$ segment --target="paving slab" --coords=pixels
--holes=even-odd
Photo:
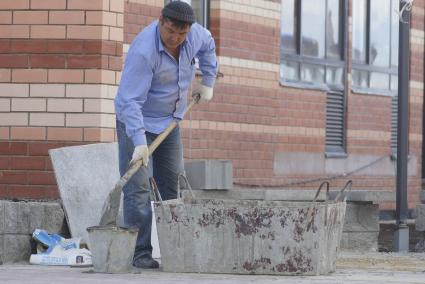
[[[35,284],[56,283],[67,284],[106,283],[118,283],[122,284],[133,283],[145,283],[166,284],[170,283],[193,284],[239,284],[254,283],[263,284],[294,283],[307,284],[311,283],[330,284],[352,283],[359,284],[383,284],[400,283],[423,284],[425,277],[425,253],[417,254],[368,253],[356,254],[342,254],[337,264],[337,271],[333,274],[321,276],[278,276],[256,275],[212,274],[182,273],[168,273],[152,270],[145,270],[130,274],[104,274],[92,273],[90,268],[47,267],[23,264],[13,265],[0,265],[0,283],[31,283]]]

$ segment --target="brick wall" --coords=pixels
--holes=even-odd
[[[391,97],[375,96],[371,95],[357,94],[350,92],[348,98],[348,116],[347,120],[348,134],[347,147],[348,153],[355,153],[381,155],[390,154],[390,139],[391,131],[390,127],[391,103]],[[409,155],[416,158],[416,173],[413,175],[409,175],[408,186],[408,198],[409,208],[413,208],[420,201],[419,196],[421,188],[422,148],[422,119],[424,87],[423,83],[424,77],[423,63],[424,57],[424,1],[414,1],[414,5],[412,11],[411,34],[410,42],[411,46],[410,72],[409,123]],[[357,185],[361,187],[391,190],[395,188],[396,176],[380,176],[379,177],[359,176],[356,180]],[[393,208],[395,204],[381,204],[381,208]]]
[[[275,157],[278,152],[323,152],[325,132],[324,112],[325,94],[319,91],[290,88],[285,88],[279,85],[280,41],[280,1],[256,1],[248,5],[239,1],[211,1],[210,28],[216,40],[220,63],[220,70],[225,76],[218,80],[213,101],[204,106],[198,106],[192,114],[192,121],[186,121],[186,144],[192,145],[186,152],[186,157],[196,159],[200,158],[231,159],[234,166],[234,181],[240,185],[256,185],[277,186],[305,178],[300,168],[300,174],[293,176],[275,174]]]
[[[57,199],[58,194],[47,150],[62,146],[114,140],[115,120],[113,102],[122,66],[123,18],[124,4],[122,0],[0,0],[0,140],[0,198]]]
[[[279,85],[280,15],[280,1],[257,1],[247,4],[240,1],[222,0],[211,3],[210,29],[216,40],[220,63],[220,71],[225,75],[217,81],[214,100],[207,105],[199,106],[192,112],[191,119],[185,121],[184,125],[185,158],[190,159],[231,159],[234,166],[234,181],[240,185],[260,185],[281,187],[293,182],[323,177],[319,174],[305,174],[301,167],[298,174],[276,174],[276,155],[280,153],[314,153],[325,154],[325,115],[326,93],[321,91],[284,87]],[[361,157],[390,155],[391,113],[391,97],[349,93],[347,99],[347,149],[348,155]],[[421,176],[422,115],[424,38],[423,28],[424,16],[422,2],[415,1],[415,6],[412,12],[412,43],[410,105],[410,154],[416,158],[416,173],[409,176],[409,207],[418,202]],[[379,174],[379,165],[365,172],[351,176],[357,189],[395,190],[395,175]],[[343,178],[332,181],[333,187],[340,187],[348,180]],[[296,187],[315,188],[315,184],[288,186]],[[390,208],[394,204],[382,204],[382,208]]]
[[[124,43],[129,44],[140,31],[146,26],[159,17],[161,9],[164,5],[164,0],[126,0],[124,3]]]
[[[410,57],[410,89],[409,106],[410,110],[409,121],[409,154],[418,157],[418,166],[417,176],[410,178],[408,186],[408,200],[410,208],[414,208],[416,203],[420,203],[419,195],[421,190],[421,181],[423,177],[421,176],[422,168],[422,155],[423,131],[422,127],[423,123],[423,99],[425,94],[424,89],[425,72],[424,68],[425,48],[425,1],[414,1],[414,6],[412,10],[411,35],[410,40],[411,47]]]

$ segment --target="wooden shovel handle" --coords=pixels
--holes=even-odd
[[[149,153],[150,156],[177,125],[178,124],[176,120],[173,120],[171,124],[160,134],[157,137],[148,147]],[[122,188],[127,182],[138,170],[142,165],[143,161],[139,160],[134,163],[130,165],[130,167],[121,179],[122,185],[121,184]],[[185,112],[185,115],[190,112],[190,111],[195,104],[199,101],[200,95],[198,94],[194,94],[192,100],[188,106]]]

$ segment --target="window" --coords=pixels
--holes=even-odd
[[[396,12],[399,8],[399,0],[353,0],[353,35],[352,54],[353,62],[352,79],[353,89],[358,90],[366,90],[386,94],[396,94],[398,86],[398,43],[399,19]]]
[[[185,2],[191,5],[194,10],[197,20],[198,23],[207,28],[208,28],[208,14],[209,8],[208,10],[209,1],[207,0],[182,0],[180,1]],[[174,0],[165,0],[165,4],[167,4]]]
[[[337,89],[343,89],[344,59],[343,55],[344,25],[344,0],[282,0],[281,19],[281,80],[284,84],[293,82],[317,86],[336,86]]]
[[[281,17],[281,82],[285,85],[295,84],[304,87],[308,86],[327,90],[326,103],[326,139],[325,143],[327,157],[345,155],[345,83],[344,76],[346,67],[344,54],[345,44],[346,0],[282,0]]]

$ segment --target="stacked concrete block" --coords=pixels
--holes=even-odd
[[[419,231],[425,231],[425,204],[421,204],[416,206],[416,230]]]
[[[233,188],[233,169],[231,161],[223,160],[196,160],[194,161],[189,161],[185,163],[185,167],[186,175],[190,184],[192,189],[211,190],[228,190]]]
[[[0,263],[16,262],[23,261],[28,261],[31,251],[31,235],[35,229],[43,229],[51,233],[63,233],[66,227],[64,217],[64,213],[60,204],[52,202],[16,202],[1,200],[0,203]]]
[[[341,242],[341,248],[349,250],[372,251],[378,251],[379,222],[379,204],[370,204],[366,203],[362,204],[348,202],[346,209],[346,214]]]
[[[416,207],[416,214],[415,227],[416,231],[422,232],[422,240],[421,238],[417,244],[416,243],[415,251],[420,252],[425,252],[425,190],[422,190],[420,195],[422,204],[418,204]]]

